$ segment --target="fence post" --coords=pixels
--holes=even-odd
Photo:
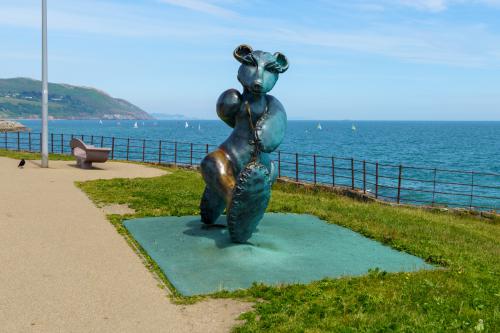
[[[295,153],[295,163],[296,181],[297,183],[299,180],[299,162],[298,153]]]
[[[41,145],[42,139],[42,135],[40,132],[39,137],[39,144],[40,154],[42,151],[42,143]]]
[[[95,144],[94,143],[94,135],[91,135],[91,145]]]
[[[470,206],[469,204],[471,211],[472,209],[473,197],[474,181],[474,171],[472,171],[471,174],[471,185],[470,202]]]
[[[54,136],[52,132],[51,135],[51,153],[54,153]]]
[[[278,151],[278,178],[282,177],[281,176],[281,154],[279,150]]]
[[[162,140],[159,140],[159,148],[158,152],[159,150],[158,157],[158,163],[161,164],[162,158]]]
[[[335,187],[335,161],[333,156],[331,157],[332,171],[332,187]]]
[[[355,159],[351,158],[351,189],[354,190],[355,188],[355,183],[354,166],[354,160]]]
[[[84,135],[81,135],[81,140],[84,141]]]
[[[313,170],[314,178],[314,183],[316,186],[317,180],[317,169],[316,156],[314,153],[313,158],[313,164],[314,172]]]
[[[4,132],[4,144],[6,151],[8,147],[8,139],[7,132]]]
[[[376,173],[375,178],[376,176],[375,181],[375,198],[378,198],[379,176],[379,165],[377,161],[376,163]]]
[[[190,166],[194,165],[193,164],[193,143],[190,143]]]
[[[363,193],[366,194],[366,162],[367,161],[363,160]]]
[[[103,146],[104,140],[104,136],[101,136],[100,145],[101,149]]]
[[[18,130],[17,135],[17,150],[20,151],[20,133]]]
[[[143,139],[142,152],[142,162],[146,161],[145,160],[145,147],[146,143],[145,139]]]
[[[437,170],[435,167],[434,171],[433,184],[432,203],[431,205],[434,206],[435,202],[435,198],[436,184],[436,180]]]
[[[174,142],[174,165],[177,165],[177,142]]]
[[[209,146],[210,145],[206,144],[206,154],[208,154],[209,150]]]
[[[398,182],[397,195],[397,202],[399,205],[400,201],[401,186],[402,178],[402,165],[400,165],[399,168]]]
[[[112,141],[111,156],[112,161],[114,158],[114,152],[115,148],[114,150],[115,144],[115,137],[112,137]]]
[[[64,134],[61,134],[61,154],[64,154]]]
[[[126,154],[126,159],[128,162],[129,158],[129,152],[130,142],[130,138],[127,138]]]
[[[28,132],[28,138],[29,150],[31,153],[32,149],[32,145],[31,132]]]

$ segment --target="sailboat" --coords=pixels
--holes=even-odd
[[[133,128],[138,128],[138,124],[139,123],[135,122]]]
[[[201,124],[198,125],[198,130],[201,130]]]
[[[102,120],[99,120],[99,124],[102,125],[103,124]]]
[[[318,123],[317,128],[318,130],[322,130],[322,127],[320,123]]]
[[[356,127],[353,123],[351,129],[353,130],[351,131],[356,131]]]
[[[188,128],[189,126],[188,122],[186,120],[185,124],[185,128]]]

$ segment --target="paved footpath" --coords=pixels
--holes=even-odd
[[[165,173],[161,170],[133,164],[108,162],[100,166],[101,170],[81,170],[74,167],[74,162],[62,161],[50,161],[50,169],[41,169],[36,161],[28,161],[25,169],[18,169],[16,160],[0,157],[0,332],[225,332],[235,325],[237,316],[250,308],[250,304],[229,300],[208,300],[192,305],[181,306],[171,303],[165,290],[160,289],[154,277],[144,266],[140,259],[106,219],[102,210],[98,208],[74,185],[74,181],[107,178],[155,177]]]

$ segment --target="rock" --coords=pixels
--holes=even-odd
[[[10,132],[25,131],[29,130],[28,128],[20,123],[14,121],[4,120],[0,120],[0,132]]]

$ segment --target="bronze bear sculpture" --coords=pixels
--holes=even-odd
[[[218,99],[216,108],[218,116],[233,129],[232,133],[217,149],[206,156],[201,163],[201,172],[206,184],[200,205],[202,223],[213,224],[226,208],[228,229],[232,241],[236,243],[244,243],[248,241],[264,214],[269,202],[272,185],[277,177],[277,170],[269,155],[281,144],[285,134],[287,119],[283,105],[274,97],[267,94],[274,86],[280,74],[288,69],[288,59],[281,53],[277,52],[273,54],[257,50],[255,52],[249,45],[240,45],[233,52],[234,57],[241,63],[238,73],[238,79],[243,87],[243,94],[235,89],[230,89],[222,93]]]

